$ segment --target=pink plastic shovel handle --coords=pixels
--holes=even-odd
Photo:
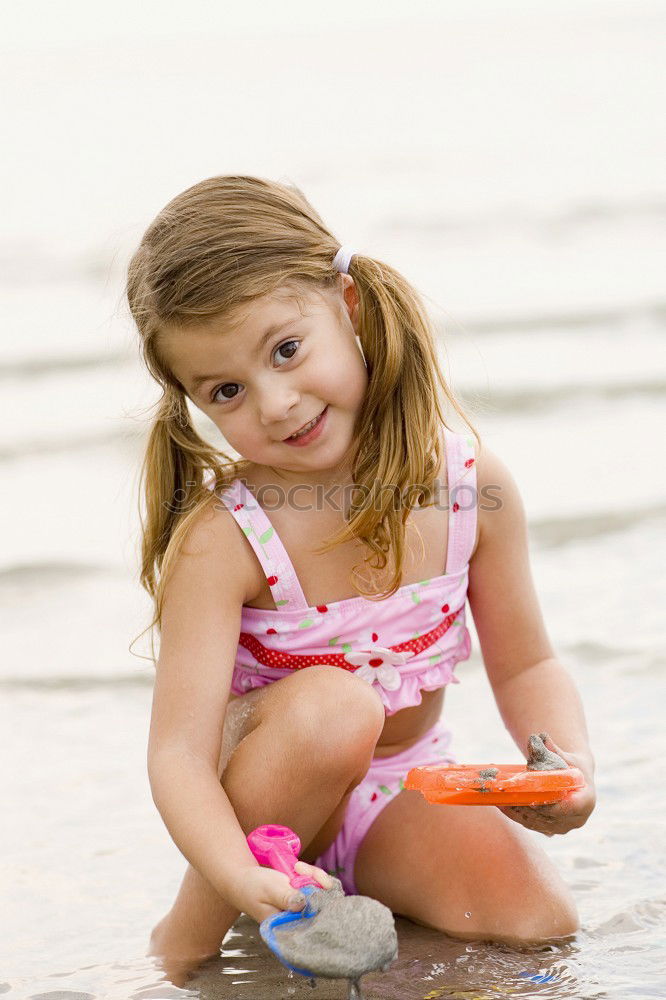
[[[298,835],[288,827],[272,824],[267,824],[254,829],[247,837],[247,842],[255,858],[261,864],[288,875],[291,887],[298,888],[309,886],[319,887],[318,883],[309,876],[301,875],[294,872],[294,866],[297,860],[301,845]]]

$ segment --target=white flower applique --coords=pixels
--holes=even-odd
[[[368,649],[349,652],[345,656],[346,661],[357,668],[354,674],[371,685],[377,684],[386,690],[392,691],[396,690],[401,686],[402,678],[396,667],[407,662],[409,655],[404,653],[397,653],[387,648],[379,646],[374,646]]]

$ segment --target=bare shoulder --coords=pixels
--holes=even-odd
[[[475,462],[477,470],[477,479],[480,486],[484,485],[487,486],[492,485],[492,481],[509,469],[498,455],[491,449],[482,437],[480,445],[474,438],[473,441],[475,456]]]
[[[482,440],[480,447],[474,440],[476,471],[477,469],[478,519],[479,540],[486,538],[493,532],[506,531],[510,521],[515,531],[520,532],[525,523],[525,512],[519,489],[512,472],[502,458]]]
[[[256,574],[247,544],[237,522],[222,502],[213,497],[210,502],[194,514],[186,530],[172,567],[172,575],[190,578],[195,585],[200,584],[202,588],[210,589],[220,585],[226,593],[232,594],[243,603],[254,595],[256,588]]]
[[[479,500],[480,539],[470,563],[468,597],[487,672],[493,685],[554,654],[545,626],[534,584],[530,562],[526,514],[519,488],[507,464],[483,443],[477,460],[477,481]]]

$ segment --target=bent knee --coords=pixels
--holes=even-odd
[[[353,765],[371,755],[382,731],[385,715],[381,700],[372,687],[349,672],[326,665],[316,665],[300,671],[281,682],[281,704],[274,706],[274,710],[283,713],[282,718],[296,741],[318,761],[325,765],[330,759],[339,765],[346,760]]]
[[[516,928],[510,931],[507,940],[520,945],[528,945],[539,944],[573,935],[578,931],[580,924],[577,913],[574,906],[572,913],[565,910],[550,910],[542,914],[532,915]]]
[[[475,930],[479,937],[503,942],[516,947],[540,943],[573,935],[579,930],[580,923],[573,895],[562,881],[555,885],[551,879],[518,890],[510,899],[496,900],[496,906],[485,911],[477,907]]]
[[[501,939],[515,946],[543,943],[553,939],[567,937],[576,933],[580,926],[577,910],[574,902],[570,895],[566,894],[555,898],[551,896],[542,900],[539,905],[532,908],[527,912],[522,909],[507,914],[500,927]]]

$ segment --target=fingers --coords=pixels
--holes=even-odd
[[[286,890],[275,892],[267,892],[265,899],[258,904],[257,911],[255,918],[259,921],[277,914],[284,911],[299,912],[305,907],[306,899],[304,895],[291,887],[289,885]]]
[[[275,905],[263,902],[258,902],[250,915],[259,923],[268,918],[273,917],[291,909],[285,904]]]
[[[291,890],[291,893],[286,894],[282,899],[269,902],[261,902],[257,905],[256,910],[252,915],[260,922],[268,917],[274,916],[284,911],[299,912],[304,908],[306,901],[304,896]]]
[[[544,816],[535,810],[528,807],[499,807],[501,812],[513,821],[526,828],[543,834],[550,837],[557,831],[550,828],[548,818]],[[550,817],[550,823],[557,821],[555,817]]]
[[[298,912],[304,909],[307,903],[306,895],[291,885],[286,874],[261,866],[251,866],[239,876],[242,884],[239,894],[239,909],[247,913],[259,922],[282,911]],[[310,876],[318,885],[325,889],[331,889],[336,882],[323,870],[315,866],[299,861],[294,867],[298,874]]]
[[[331,889],[335,883],[330,875],[320,868],[300,860],[295,863],[294,870],[299,874],[308,875],[316,881],[323,889]]]
[[[304,908],[307,901],[302,892],[290,885],[288,877],[284,873],[258,866],[243,873],[243,885],[242,890],[246,898],[239,900],[241,909],[259,922],[286,910],[296,912]]]
[[[299,912],[306,906],[306,897],[302,892],[290,885],[287,876],[267,869],[262,869],[266,880],[264,884],[264,916],[269,916],[284,910]],[[299,874],[310,876],[323,888],[328,889],[335,885],[333,880],[324,870],[299,860],[294,866],[294,870]]]
[[[555,804],[535,807],[515,806],[499,807],[501,812],[510,819],[529,829],[550,837],[556,834],[564,834],[583,825],[586,819],[575,812],[570,814],[562,809],[560,803]]]

